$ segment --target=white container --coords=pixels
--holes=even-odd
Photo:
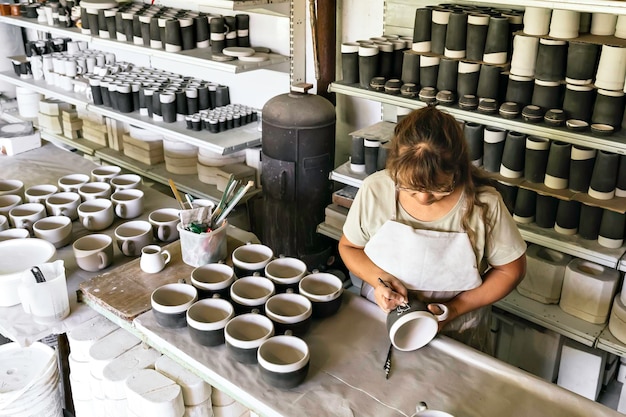
[[[211,407],[211,398],[212,388],[208,383],[190,371],[184,368],[167,356],[162,356],[155,362],[155,369],[159,372],[177,383],[182,389],[183,400],[186,407],[201,405],[208,406],[209,410]]]
[[[94,343],[120,327],[101,315],[97,315],[93,318],[83,323],[67,333],[70,349],[75,360],[79,362],[89,362],[91,359],[89,355],[89,350]]]
[[[527,257],[527,265],[526,274],[524,278],[517,288],[518,292],[526,297],[533,299],[544,304],[555,304],[559,302],[561,296],[561,292],[566,266],[572,260],[571,256],[560,252],[537,245],[529,245],[526,255]]]
[[[96,378],[103,379],[103,370],[106,365],[119,356],[139,344],[140,340],[125,329],[119,328],[96,342],[89,348],[89,355],[91,359],[90,363],[90,373]]]
[[[172,380],[159,372],[152,369],[138,370],[129,375],[126,381],[126,394],[128,409],[138,415],[166,417],[182,417],[185,411],[181,387]]]
[[[607,321],[612,301],[616,291],[620,276],[619,271],[596,264],[585,260],[576,258],[567,265],[559,305],[563,311],[588,322],[596,324],[601,324]]]
[[[136,371],[150,368],[154,368],[154,364],[161,355],[161,353],[151,348],[139,345],[125,352],[106,365],[103,371],[102,387],[105,397],[109,399],[121,399],[126,398],[126,379]]]
[[[612,335],[616,338],[623,343],[626,343],[626,306],[623,302],[620,296],[616,296],[614,300],[610,315],[608,327]]]
[[[557,383],[560,386],[585,397],[593,401],[597,400],[602,384],[607,353],[599,349],[591,348],[569,339],[566,339],[563,345]]]
[[[57,260],[53,262],[38,265],[38,267],[45,278],[45,282],[37,282],[30,270],[25,271],[22,275],[21,283],[18,288],[18,292],[22,306],[25,312],[30,314],[35,322],[43,324],[55,323],[63,319],[69,315],[70,311],[69,296],[66,281],[64,262],[63,260]]]
[[[27,88],[21,87],[16,87],[16,95],[19,113],[21,117],[28,118],[33,118],[38,117],[39,102],[41,99],[41,95],[34,91]]]

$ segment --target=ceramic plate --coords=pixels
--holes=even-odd
[[[227,56],[235,57],[250,56],[254,54],[255,54],[255,50],[251,48],[243,47],[227,47],[222,50],[222,53]]]
[[[248,56],[241,56],[240,55],[239,60],[245,62],[260,62],[265,61],[269,59],[269,55],[266,53],[255,53],[254,55]]]
[[[231,56],[229,56],[222,54],[214,54],[213,53],[212,58],[215,61],[222,62],[234,60],[235,58]]]

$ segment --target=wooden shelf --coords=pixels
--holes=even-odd
[[[222,62],[212,60],[211,48],[193,49],[176,53],[164,51],[130,43],[83,34],[76,28],[65,28],[49,26],[28,18],[12,16],[0,16],[0,23],[5,23],[30,29],[49,32],[57,36],[69,37],[73,39],[90,42],[96,48],[100,45],[138,53],[146,56],[163,58],[170,61],[201,68],[233,73],[240,73],[260,69],[272,69],[282,71],[289,71],[288,65],[279,65],[290,62],[290,57],[270,53],[270,59],[262,62],[244,62],[237,59],[230,61]],[[249,3],[246,1],[238,1],[237,3]],[[235,3],[227,1],[224,3]]]
[[[574,132],[564,127],[550,127],[544,123],[532,123],[524,122],[521,118],[515,119],[505,119],[496,114],[485,114],[474,111],[463,110],[455,106],[437,106],[460,120],[476,122],[488,126],[492,126],[527,134],[565,142],[580,146],[589,147],[619,154],[626,154],[626,133],[622,131],[618,132],[611,136],[601,137]],[[427,104],[418,100],[364,89],[355,84],[345,84],[340,81],[329,84],[329,91],[353,97],[366,99],[410,109],[424,108]]]
[[[167,123],[154,121],[151,117],[141,115],[136,111],[132,113],[120,113],[110,108],[95,105],[89,102],[86,95],[64,90],[56,86],[48,84],[43,80],[21,79],[12,72],[0,72],[0,80],[6,81],[15,85],[31,89],[43,95],[55,98],[80,107],[87,107],[90,111],[158,133],[169,139],[177,139],[195,146],[207,149],[220,154],[227,154],[260,144],[261,138],[261,133],[258,129],[258,122],[253,122],[238,128],[215,134],[205,131],[197,131],[187,130],[184,122]]]

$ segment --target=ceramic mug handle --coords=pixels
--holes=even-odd
[[[164,265],[168,264],[169,263],[171,259],[171,255],[169,251],[167,250],[163,250],[161,253],[164,259]]]
[[[438,306],[442,311],[442,313],[438,314],[433,314],[434,317],[440,322],[445,320],[448,318],[449,312],[448,307],[441,303],[429,303]]]

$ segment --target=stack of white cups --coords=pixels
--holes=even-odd
[[[90,359],[89,352],[91,347],[99,340],[119,328],[118,326],[102,316],[99,315],[84,323],[71,331],[67,335],[71,353],[69,354],[70,382],[73,395],[75,412],[75,417],[90,417],[99,415],[91,389],[91,382]]]

